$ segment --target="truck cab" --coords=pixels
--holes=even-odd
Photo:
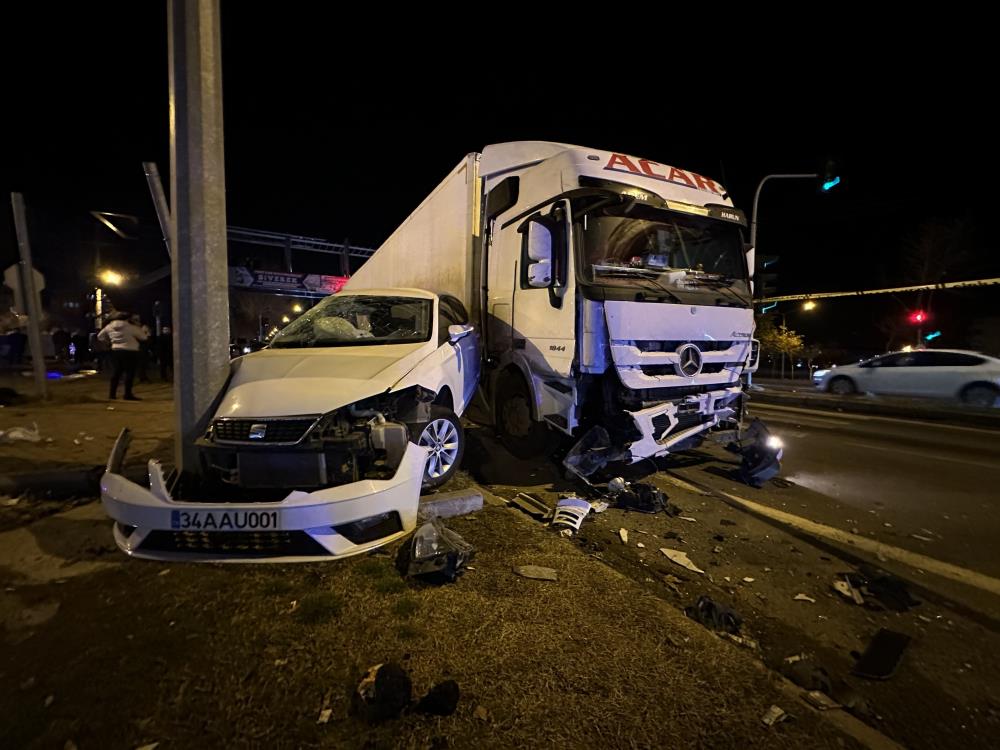
[[[716,426],[737,420],[744,374],[755,366],[750,270],[744,238],[745,218],[718,183],[695,173],[624,154],[549,143],[524,142],[486,147],[478,164],[483,184],[481,262],[481,325],[484,332],[485,380],[498,430],[507,448],[522,456],[544,449],[548,428],[576,437],[592,426],[602,425],[628,461],[661,455]]]

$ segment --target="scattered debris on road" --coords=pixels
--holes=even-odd
[[[815,604],[816,603],[816,599],[808,595],[803,593],[799,593],[792,598],[797,601],[804,601]]]
[[[620,528],[618,532],[619,537],[623,545],[628,543],[628,530],[625,528]]]
[[[706,572],[701,569],[690,560],[686,552],[667,548],[660,548],[661,553],[663,554],[674,563],[694,572],[701,574]]]
[[[558,502],[551,522],[551,526],[558,526],[567,527],[578,532],[584,520],[592,510],[591,503],[578,497],[563,498]]]
[[[719,603],[707,596],[700,596],[695,605],[685,608],[685,614],[710,630],[738,635],[742,625],[742,617],[733,609]]]
[[[881,628],[875,635],[853,668],[852,673],[860,677],[882,680],[887,679],[893,675],[911,639],[908,635],[887,629]]]
[[[514,497],[506,502],[516,507],[531,516],[539,520],[547,521],[552,518],[554,510],[542,500],[536,496],[524,492],[520,492]]]
[[[934,540],[933,538],[919,534],[913,533],[909,535],[915,539],[926,542],[933,542]]]
[[[0,430],[0,443],[29,442],[40,442],[42,439],[38,429],[37,423],[33,423],[33,428],[22,427],[20,426],[10,428],[6,430]]]

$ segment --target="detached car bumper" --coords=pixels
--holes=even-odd
[[[725,421],[736,417],[738,401],[743,390],[739,385],[688,396],[678,402],[667,402],[629,413],[642,437],[629,446],[632,464],[644,458],[665,455],[675,446]]]
[[[150,487],[143,487],[114,471],[114,456],[101,480],[102,505],[114,522],[114,540],[124,553],[139,558],[163,560],[295,562],[333,559],[357,554],[394,541],[415,528],[427,449],[410,443],[392,479],[364,480],[311,492],[293,491],[279,502],[240,503],[224,502],[191,502],[174,500],[166,490],[158,461],[149,461]]]

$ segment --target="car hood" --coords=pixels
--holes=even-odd
[[[232,363],[232,375],[225,394],[215,414],[215,418],[232,417],[262,418],[267,417],[321,414],[389,390],[417,364],[434,349],[430,342],[422,343],[318,348],[314,349],[268,349],[242,357]]]

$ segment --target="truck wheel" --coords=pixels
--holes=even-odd
[[[968,386],[961,392],[961,400],[968,405],[988,408],[994,406],[998,397],[998,390],[990,384],[977,383]]]
[[[828,386],[828,391],[837,395],[850,395],[856,393],[857,389],[853,381],[849,378],[845,376],[840,376],[832,379]]]
[[[496,426],[502,443],[507,450],[517,458],[525,459],[545,455],[549,438],[547,425],[533,420],[531,405],[531,395],[523,377],[518,374],[508,374],[498,383],[496,405]]]
[[[452,410],[443,406],[431,406],[431,420],[424,424],[418,437],[417,444],[428,448],[429,452],[424,471],[423,488],[435,488],[447,482],[458,468],[464,453],[464,431],[458,418]]]

